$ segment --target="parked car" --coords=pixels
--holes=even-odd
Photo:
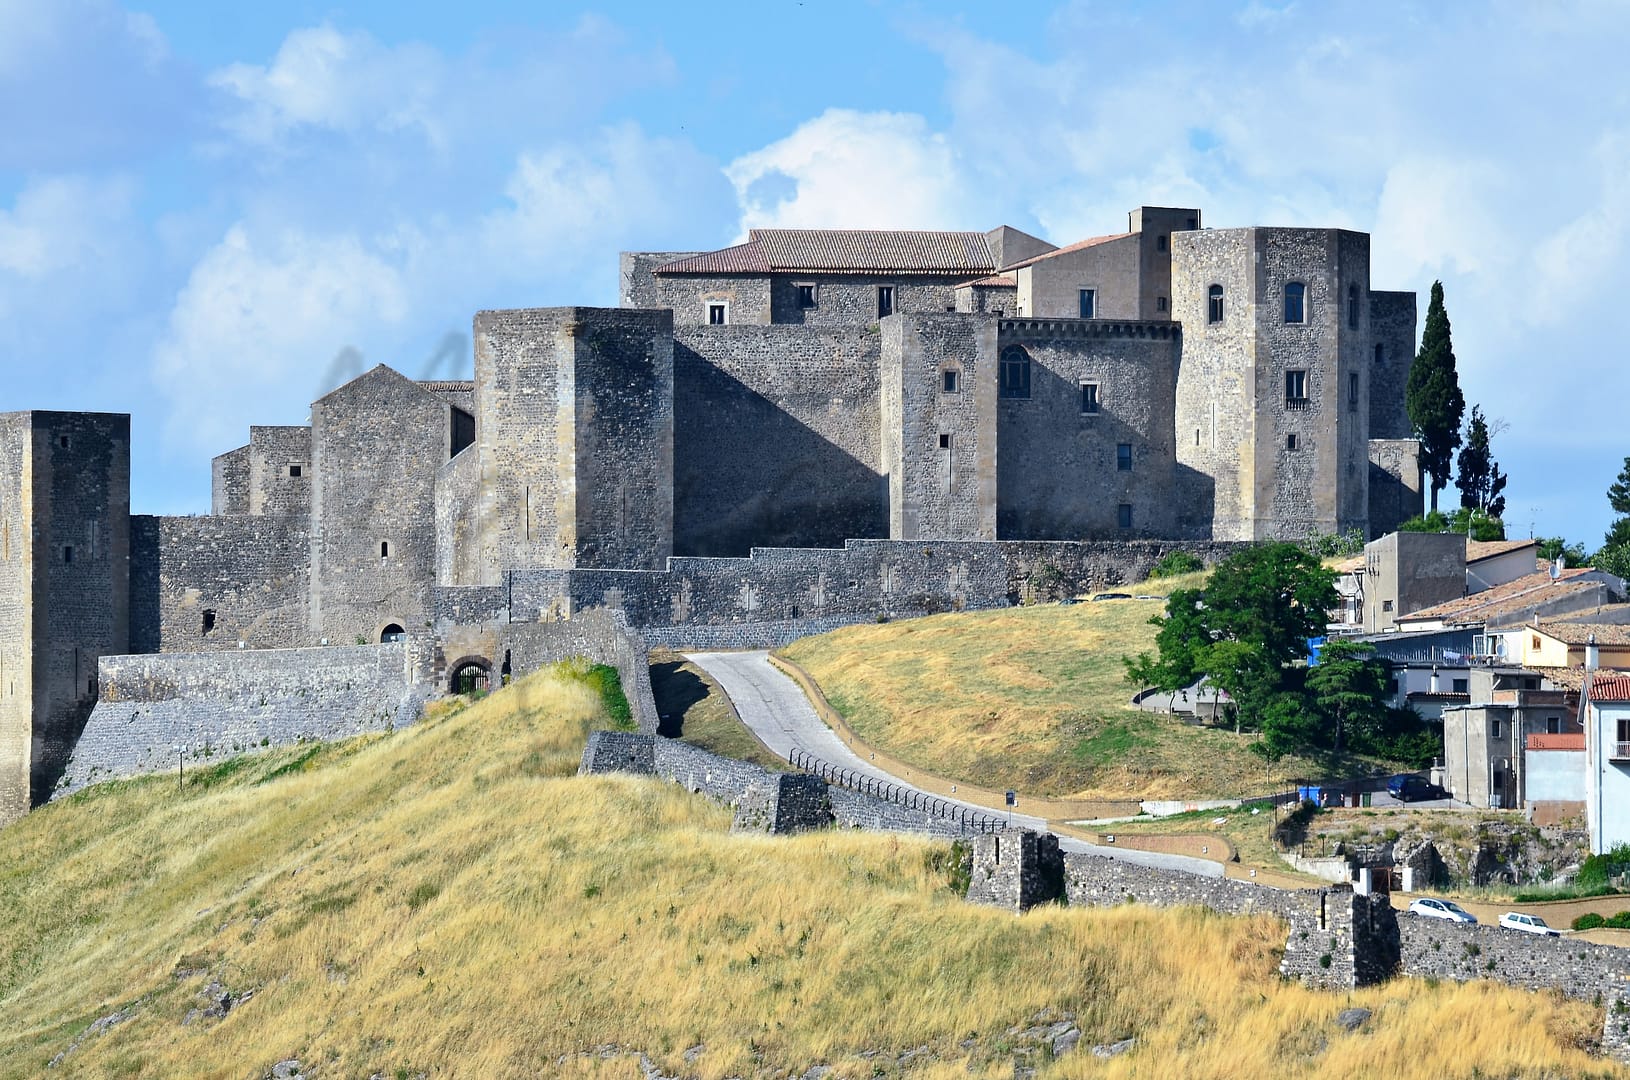
[[[1520,931],[1544,936],[1557,937],[1561,936],[1561,930],[1549,927],[1541,917],[1519,912],[1506,912],[1499,918],[1499,924],[1502,928]]]
[[[1093,601],[1123,600],[1132,598],[1130,594],[1119,592],[1106,592],[1097,594],[1092,597]]]
[[[1141,601],[1158,601],[1165,602],[1168,598],[1163,596],[1147,594],[1134,595],[1133,599]]]
[[[1413,901],[1408,908],[1409,914],[1442,919],[1456,923],[1477,924],[1477,918],[1464,910],[1452,901],[1432,898],[1420,898]]]
[[[1394,798],[1404,802],[1420,800],[1448,798],[1448,792],[1440,786],[1433,784],[1424,778],[1414,775],[1403,774],[1392,777],[1387,786],[1388,793]]]

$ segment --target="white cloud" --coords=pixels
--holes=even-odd
[[[1475,274],[1509,261],[1499,209],[1508,196],[1501,178],[1504,170],[1494,162],[1474,157],[1413,157],[1398,159],[1386,172],[1375,211],[1373,225],[1372,280],[1419,282],[1448,271],[1464,275]]]
[[[218,453],[244,440],[248,423],[299,422],[331,358],[341,345],[359,346],[365,354],[409,312],[409,297],[398,262],[356,236],[314,236],[292,231],[269,237],[255,237],[238,224],[194,268],[171,313],[168,331],[155,353],[154,378],[173,406],[166,427],[166,440],[190,452]]]
[[[34,281],[113,257],[127,228],[135,186],[124,177],[98,178],[63,176],[43,178],[30,183],[19,193],[13,210],[0,209],[0,289],[4,288],[5,274]]]
[[[832,109],[800,125],[793,133],[763,148],[738,157],[726,169],[741,204],[743,233],[752,227],[819,227],[951,229],[981,227],[984,214],[969,196],[958,157],[947,137],[931,131],[920,115]]]
[[[1578,304],[1622,285],[1626,268],[1626,242],[1630,227],[1630,134],[1614,131],[1601,137],[1592,154],[1600,176],[1600,197],[1595,204],[1539,241],[1533,252],[1534,280],[1533,321],[1541,323],[1571,319]]]

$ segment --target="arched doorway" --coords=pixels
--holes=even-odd
[[[466,657],[452,664],[448,687],[451,693],[468,695],[486,692],[489,688],[491,663],[480,657]]]
[[[402,641],[406,638],[406,631],[400,624],[392,623],[385,626],[380,633],[380,643],[388,643]]]

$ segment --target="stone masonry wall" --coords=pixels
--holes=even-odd
[[[709,303],[727,304],[729,325],[771,324],[771,279],[768,274],[707,276],[686,274],[658,276],[654,280],[658,300],[649,307],[671,309],[675,326],[707,324]]]
[[[1370,356],[1366,359],[1370,366],[1370,439],[1409,439],[1413,433],[1404,401],[1409,371],[1416,356],[1417,298],[1414,292],[1370,291]]]
[[[311,429],[305,426],[255,427],[251,428],[248,511],[250,515],[285,517],[292,516],[304,517],[310,514],[312,477],[311,466]]]
[[[998,535],[1003,539],[1122,539],[1177,536],[1176,462],[1173,445],[1173,391],[1182,341],[1179,326],[1169,321],[1138,323],[1070,319],[1066,320],[1003,320],[998,348],[1023,347],[1031,360],[1030,398],[999,400]],[[1083,383],[1098,386],[1098,412],[1083,413]],[[1130,470],[1119,469],[1118,447],[1131,447]],[[1131,527],[1120,527],[1118,506],[1131,506]]]
[[[959,279],[956,275],[822,274],[776,273],[770,279],[771,323],[865,328],[879,323],[878,290],[881,285],[893,288],[893,312],[901,314],[933,314],[954,310],[956,306],[955,286]],[[813,284],[816,289],[816,307],[802,309],[798,303],[798,284]]]
[[[32,742],[34,638],[34,532],[32,526],[33,485],[32,476],[32,419],[29,413],[0,413],[0,825],[26,812],[30,806],[30,769]]]
[[[246,445],[212,458],[212,499],[211,514],[218,516],[247,514],[249,505],[250,473],[250,447]]]
[[[839,546],[849,538],[886,535],[886,500],[880,467],[879,334],[865,327],[732,326],[677,326],[674,347],[674,551],[680,555],[745,556],[752,547]]]
[[[657,268],[668,263],[695,256],[701,252],[624,252],[619,253],[619,306],[625,308],[658,309],[666,306],[652,272]]]
[[[104,657],[101,664],[102,693],[53,798],[104,779],[177,768],[178,755],[191,765],[265,746],[334,739],[411,724],[423,703],[410,676],[406,643],[365,646]]]
[[[997,417],[996,322],[992,317],[941,315],[896,315],[882,322],[882,463],[888,485],[889,536],[897,540],[995,540],[997,533]],[[947,372],[955,377],[956,389],[948,394],[943,387]]]
[[[135,652],[191,652],[238,648],[240,640],[250,648],[291,648],[310,643],[307,611],[310,541],[306,521],[300,518],[135,516],[131,518],[130,649]]]

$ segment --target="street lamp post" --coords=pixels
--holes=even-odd
[[[176,744],[174,748],[178,758],[178,791],[184,787],[184,757],[187,750],[186,745]]]

